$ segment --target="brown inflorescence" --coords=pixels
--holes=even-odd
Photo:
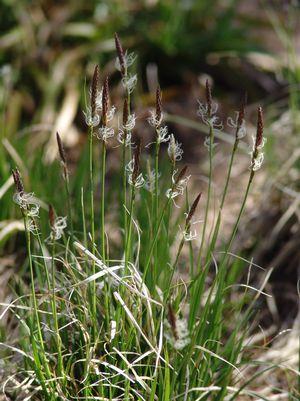
[[[162,117],[162,94],[159,84],[156,91],[156,113],[155,120],[157,121],[158,125],[160,124]]]
[[[94,69],[91,88],[91,108],[92,118],[94,118],[96,114],[96,101],[99,89],[99,84],[100,78],[99,67],[97,64]]]
[[[101,125],[104,127],[108,126],[107,125],[108,106],[109,104],[109,89],[108,82],[108,78],[107,76],[104,82],[103,88],[102,105],[102,112]]]
[[[66,156],[64,148],[60,135],[56,131],[56,136],[58,147],[60,157],[63,164],[66,165]]]
[[[24,188],[20,172],[19,172],[18,168],[15,168],[12,172],[13,177],[16,189],[17,192],[22,194],[23,192],[24,194]]]
[[[188,166],[184,166],[181,170],[177,176],[175,181],[175,185],[177,185],[181,179],[183,179],[186,174],[187,170],[188,170]]]
[[[203,193],[199,193],[195,199],[190,209],[186,219],[186,226],[188,226],[190,224],[191,220],[194,215],[199,202],[202,194]]]
[[[263,141],[263,131],[264,127],[263,118],[263,112],[262,107],[258,107],[257,111],[258,115],[257,120],[257,129],[255,145],[255,149],[259,148],[262,145]]]
[[[124,51],[117,33],[115,33],[115,43],[117,54],[119,61],[121,69],[121,73],[123,77],[126,75],[126,69],[125,56]]]
[[[207,78],[206,83],[206,95],[207,111],[208,117],[211,117],[212,113],[212,100],[211,87],[209,83],[209,81]]]

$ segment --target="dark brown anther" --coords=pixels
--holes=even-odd
[[[107,124],[108,107],[109,101],[109,90],[108,81],[108,77],[106,77],[103,87],[102,104],[102,112],[101,125],[106,128]]]
[[[91,88],[91,108],[92,118],[94,118],[96,114],[96,101],[99,89],[99,84],[100,78],[99,67],[97,64],[94,69]]]
[[[212,111],[212,100],[211,87],[209,83],[209,81],[207,78],[206,83],[206,94],[207,112],[208,116],[211,117]]]
[[[263,111],[261,107],[258,107],[257,111],[258,115],[257,120],[257,129],[255,145],[255,150],[262,145],[263,139],[263,131],[264,127],[263,118]]]
[[[49,223],[51,228],[53,228],[55,223],[55,212],[53,207],[50,203],[49,205],[48,213],[49,219]]]
[[[178,337],[176,325],[176,317],[174,312],[170,303],[168,305],[168,319],[171,327],[172,333],[176,341],[178,338]]]
[[[60,136],[57,131],[56,136],[58,147],[60,157],[63,164],[66,165],[66,156],[63,144]]]
[[[202,193],[199,193],[195,200],[194,201],[190,209],[186,219],[186,225],[187,227],[190,223],[192,218],[195,213],[197,207],[201,197]]]
[[[160,124],[162,117],[162,94],[159,84],[156,91],[156,114],[155,118],[158,125]]]
[[[242,125],[245,117],[245,110],[247,102],[247,92],[245,92],[243,100],[242,100],[238,114],[237,126],[236,135],[238,135],[238,132]]]
[[[184,166],[177,176],[175,181],[175,185],[177,185],[181,179],[183,179],[186,174],[188,167],[186,166]]]
[[[126,74],[125,56],[124,51],[117,33],[115,33],[115,43],[117,54],[119,61],[121,69],[121,72],[122,76],[125,76]]]
[[[140,139],[138,139],[134,151],[134,156],[133,154],[134,162],[134,166],[132,175],[132,179],[133,183],[135,183],[139,174],[140,170],[140,163],[141,147],[141,143]]]
[[[16,189],[17,192],[22,194],[23,192],[24,194],[24,188],[20,172],[19,172],[18,168],[15,168],[12,172],[13,177]]]

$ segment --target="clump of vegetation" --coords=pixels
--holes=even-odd
[[[244,101],[235,117],[228,122],[234,130],[234,142],[224,179],[224,189],[220,201],[216,220],[211,223],[209,214],[213,201],[215,133],[221,125],[208,81],[205,102],[199,102],[198,114],[209,130],[205,142],[209,157],[209,180],[206,194],[194,196],[189,184],[188,167],[179,165],[183,153],[182,146],[164,123],[163,99],[161,88],[157,87],[155,108],[151,110],[148,121],[153,128],[155,141],[144,145],[135,131],[135,117],[130,98],[138,77],[129,70],[135,59],[134,55],[124,51],[117,34],[115,38],[117,54],[116,66],[120,73],[124,91],[123,112],[117,130],[112,122],[116,111],[110,101],[108,77],[101,77],[99,66],[95,67],[85,114],[89,133],[88,166],[88,183],[80,187],[73,185],[66,152],[59,134],[57,138],[67,202],[49,206],[49,227],[47,236],[40,227],[40,203],[33,193],[27,192],[19,169],[12,170],[15,187],[14,201],[20,208],[24,221],[28,274],[16,286],[17,298],[7,305],[1,316],[11,313],[18,325],[18,337],[8,338],[3,346],[6,371],[1,390],[12,399],[59,400],[176,400],[237,400],[240,396],[261,397],[251,386],[254,378],[275,367],[270,365],[256,367],[252,376],[244,378],[243,367],[257,364],[251,360],[246,341],[252,331],[249,325],[259,296],[269,296],[263,291],[266,279],[258,290],[247,284],[238,285],[241,265],[234,262],[231,250],[253,180],[262,164],[264,142],[262,109],[258,108],[257,128],[249,163],[249,178],[235,223],[227,243],[219,245],[218,241],[232,170],[240,140],[246,135]],[[119,165],[116,177],[107,186],[107,145],[114,139],[119,146]],[[111,239],[113,229],[120,233],[120,240],[112,247]],[[169,159],[168,168],[160,169],[167,154]],[[73,191],[79,193],[80,204],[75,203]],[[63,216],[55,214],[58,209]]]

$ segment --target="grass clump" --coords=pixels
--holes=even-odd
[[[81,208],[75,208],[67,157],[59,133],[57,139],[67,200],[66,209],[62,204],[49,207],[49,231],[47,237],[39,227],[40,206],[33,193],[27,193],[18,169],[12,170],[16,188],[14,199],[19,206],[24,220],[28,273],[16,288],[17,298],[7,305],[0,318],[11,312],[18,323],[18,338],[9,337],[2,346],[7,372],[2,387],[3,392],[13,399],[56,400],[207,400],[237,399],[243,394],[253,398],[258,396],[251,386],[251,378],[243,376],[243,366],[251,364],[244,342],[251,332],[249,323],[258,298],[263,292],[263,286],[257,290],[246,285],[237,290],[236,286],[241,266],[231,260],[231,250],[255,174],[262,164],[264,143],[262,109],[258,109],[257,133],[253,143],[248,184],[229,239],[218,251],[224,205],[239,142],[245,135],[245,103],[230,124],[235,129],[235,139],[224,183],[224,188],[215,222],[210,222],[208,215],[213,203],[212,193],[215,149],[215,130],[221,128],[210,86],[207,81],[205,103],[199,103],[199,115],[209,129],[205,142],[209,155],[209,179],[206,194],[193,196],[188,186],[190,177],[187,166],[178,166],[184,150],[164,124],[162,93],[159,86],[156,93],[156,105],[148,120],[153,128],[155,140],[152,144],[142,144],[135,131],[135,115],[131,106],[131,96],[137,77],[129,72],[135,57],[124,51],[116,34],[117,63],[124,88],[123,113],[117,131],[113,125],[114,108],[110,103],[108,78],[104,78],[102,87],[99,67],[95,67],[90,92],[90,100],[85,113],[89,134],[87,184],[80,188]],[[117,179],[107,183],[107,143],[117,138],[120,164]],[[117,246],[111,247],[109,224],[120,231],[121,238]],[[66,210],[67,217],[56,215],[55,207]],[[160,174],[167,153],[170,163]],[[274,367],[256,368],[255,375]],[[118,216],[115,220],[110,211],[117,208]],[[196,221],[200,211],[205,219]],[[94,196],[100,187],[100,198]],[[78,226],[72,224],[73,215]]]

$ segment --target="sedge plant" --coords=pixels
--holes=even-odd
[[[220,128],[216,104],[213,100],[210,84],[206,83],[206,101],[199,104],[199,115],[209,130],[205,142],[209,155],[209,187],[195,192],[189,185],[190,176],[188,167],[180,164],[183,153],[182,146],[164,123],[162,92],[158,85],[155,108],[151,111],[148,121],[154,129],[155,141],[149,144],[142,143],[135,128],[135,116],[132,110],[131,97],[137,77],[128,72],[136,57],[124,51],[116,34],[117,68],[121,74],[124,93],[121,122],[116,130],[114,123],[115,108],[110,106],[108,78],[101,79],[99,66],[95,66],[86,118],[89,134],[89,161],[87,167],[87,185],[80,188],[81,210],[74,210],[69,183],[72,177],[67,170],[67,161],[63,145],[58,133],[57,140],[64,173],[67,198],[67,217],[57,216],[52,205],[49,209],[50,232],[46,236],[39,228],[39,206],[34,195],[25,191],[20,172],[14,168],[15,193],[14,199],[20,208],[24,221],[28,271],[14,301],[7,305],[0,318],[10,312],[18,325],[18,338],[8,338],[2,345],[7,372],[1,388],[4,394],[14,399],[61,401],[66,400],[147,400],[151,401],[188,400],[234,400],[243,395],[260,397],[251,380],[243,375],[243,366],[256,363],[248,358],[245,342],[251,333],[250,325],[256,300],[264,292],[249,287],[248,292],[237,289],[230,273],[233,263],[231,251],[254,178],[262,164],[264,143],[262,109],[258,108],[258,121],[249,163],[249,179],[231,234],[223,246],[219,244],[224,207],[230,184],[232,168],[238,157],[238,143],[245,134],[245,103],[241,107],[236,119],[230,121],[235,130],[235,140],[228,166],[216,221],[211,223],[208,217],[213,197],[212,188],[214,176],[215,130]],[[120,165],[115,187],[106,178],[109,141],[118,143]],[[111,234],[108,227],[114,226],[122,235],[117,247],[111,248]],[[118,218],[112,221],[111,206],[107,203],[109,198],[114,200]],[[73,215],[82,216],[82,230],[72,225]],[[169,165],[163,176],[159,169],[167,158]],[[100,186],[100,203],[95,201],[95,192]],[[255,375],[261,370],[263,375],[263,368],[257,365]],[[63,212],[63,204],[54,206]]]

